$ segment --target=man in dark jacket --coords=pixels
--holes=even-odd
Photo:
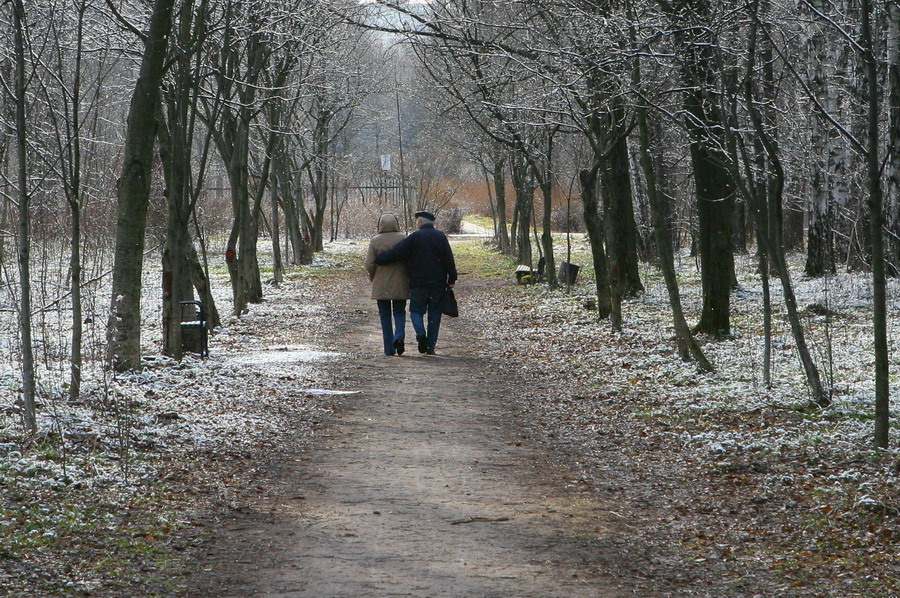
[[[453,255],[447,238],[444,233],[434,228],[434,216],[431,212],[422,211],[415,214],[418,229],[396,245],[393,249],[380,253],[375,260],[376,264],[382,265],[397,261],[404,261],[407,266],[410,288],[410,317],[417,336],[419,353],[434,354],[441,321],[441,303],[447,288],[452,288],[458,278]],[[427,312],[427,331],[423,318]]]

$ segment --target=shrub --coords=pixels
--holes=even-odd
[[[553,230],[563,232],[567,231],[567,225],[566,221],[567,211],[566,207],[558,207],[553,209],[551,217],[551,226]],[[570,232],[579,233],[584,231],[583,215],[580,210],[573,205],[569,219]]]
[[[462,223],[465,212],[464,208],[454,207],[440,213],[438,223],[441,230],[448,234],[457,234],[462,232]]]

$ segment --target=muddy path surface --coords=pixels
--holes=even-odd
[[[516,391],[516,380],[485,358],[476,357],[472,344],[477,334],[464,322],[445,319],[436,357],[420,356],[410,342],[402,359],[381,356],[377,316],[364,279],[358,278],[341,309],[346,315],[346,330],[329,348],[341,354],[329,367],[340,372],[343,387],[360,393],[335,399],[335,415],[308,449],[274,465],[259,497],[223,521],[191,585],[190,595],[348,596],[615,596],[626,591],[616,584],[628,560],[611,538],[617,537],[609,507],[577,481],[567,467],[555,463],[548,451],[520,435],[509,406]]]

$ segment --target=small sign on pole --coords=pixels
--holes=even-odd
[[[391,154],[380,155],[381,170],[388,173],[391,169]]]

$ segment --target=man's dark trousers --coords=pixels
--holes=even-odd
[[[410,318],[416,333],[417,337],[426,336],[428,349],[433,351],[436,345],[442,316],[441,303],[446,289],[445,285],[435,286],[431,285],[414,287],[410,289]],[[425,325],[424,318],[427,312],[427,331]]]

